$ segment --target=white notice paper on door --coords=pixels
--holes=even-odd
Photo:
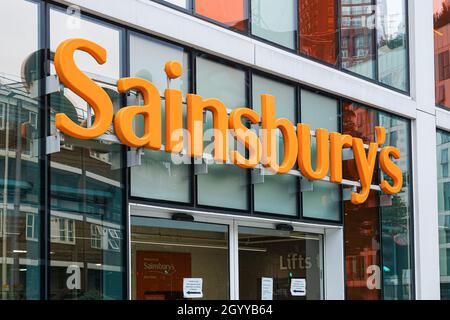
[[[306,279],[299,279],[301,278],[294,279],[294,277],[291,281],[290,291],[292,296],[306,296]]]
[[[201,278],[184,278],[183,281],[183,297],[186,298],[203,298],[203,293],[202,289],[203,279]]]
[[[261,300],[273,300],[273,278],[269,278],[263,277],[261,280]]]

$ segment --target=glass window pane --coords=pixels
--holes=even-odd
[[[411,163],[410,140],[410,121],[379,112],[379,121],[380,125],[386,128],[386,141],[385,146],[393,146],[398,148],[401,154],[401,158],[394,161],[403,173],[403,186],[401,191],[394,195],[390,196],[383,193],[380,194],[380,210],[382,239],[381,237],[383,272],[383,298],[386,300],[405,300],[412,299],[414,293],[412,292],[413,288],[412,250],[411,239],[412,241],[411,218],[412,214],[410,173]],[[390,178],[383,173],[383,179],[390,180]]]
[[[208,165],[208,173],[197,175],[198,204],[212,206],[244,210],[248,208],[247,190],[248,192],[247,170],[238,167],[233,165],[217,164]],[[196,67],[197,93],[204,98],[217,98],[223,102],[227,108],[231,109],[246,106],[246,75],[244,71],[234,68],[200,57],[196,58]],[[212,128],[212,117],[210,112],[207,112],[204,129]],[[205,140],[205,147],[211,143],[211,140]],[[230,145],[233,145],[233,138],[229,135]]]
[[[166,62],[171,61],[177,61],[181,63],[183,67],[183,75],[177,79],[171,80],[170,88],[181,90],[185,95],[188,91],[188,81],[189,75],[188,56],[182,47],[176,46],[160,40],[135,33],[130,33],[130,75],[148,80],[159,89],[161,96],[164,96],[164,91],[167,87],[167,77],[164,68]]]
[[[358,205],[352,204],[350,200],[344,199],[344,226],[346,281],[346,298],[352,300],[378,300],[382,298],[381,293],[382,284],[381,281],[381,258],[380,253],[381,237],[379,209],[379,199],[376,191],[371,191],[368,198],[364,204]],[[364,143],[374,142],[375,134],[374,128],[378,123],[378,117],[376,112],[356,104],[344,102],[343,107],[343,133],[351,135],[363,139]],[[343,162],[343,178],[355,181],[359,178],[354,160],[348,160]]]
[[[294,176],[284,174],[282,175],[265,175],[263,182],[254,184],[254,207],[255,211],[295,216],[298,214],[298,178]],[[253,104],[254,110],[261,114],[261,94],[270,94],[275,96],[276,110],[276,118],[288,118],[293,124],[297,123],[296,100],[296,90],[294,86],[283,83],[259,76],[253,75],[252,79],[253,89]],[[278,129],[277,135],[279,140],[277,144],[278,164],[283,160],[284,147],[281,134]]]
[[[437,131],[437,152],[438,186],[438,202],[439,224],[440,267],[441,287],[441,299],[450,300],[450,282],[446,280],[450,277],[450,250],[447,248],[450,247],[450,182],[448,182],[448,155],[450,148],[450,134],[443,131]]]
[[[299,0],[299,14],[300,36],[300,52],[306,55],[332,65],[336,65],[338,52],[337,25],[337,13],[336,6],[337,4],[335,0]]]
[[[118,79],[120,75],[120,54],[121,50],[116,50],[120,40],[120,35],[116,30],[100,24],[93,23],[93,20],[85,18],[80,19],[73,15],[69,15],[64,11],[54,10],[50,10],[50,19],[53,25],[57,25],[59,28],[52,28],[50,35],[50,47],[52,52],[55,52],[58,45],[66,39],[75,38],[84,38],[99,44],[107,50],[107,61],[102,65],[98,64],[92,56],[84,52],[78,51],[74,55],[78,66],[81,70],[106,77],[110,79]]]
[[[145,300],[180,300],[185,299],[183,293],[183,279],[188,278],[202,278],[203,300],[225,300],[229,298],[228,226],[221,225],[187,222],[159,219],[132,217],[131,222],[131,277],[132,299]]]
[[[182,8],[187,9],[189,8],[189,5],[191,0],[161,0],[163,1]]]
[[[301,90],[301,111],[302,123],[309,124],[311,129],[314,130],[318,128],[322,128],[326,129],[330,132],[338,132],[339,130],[338,123],[339,125],[339,111],[338,100],[319,94],[306,90]]]
[[[142,160],[142,164],[131,168],[131,196],[181,202],[189,202],[191,197],[190,193],[191,177],[191,168],[188,161],[172,161],[172,155],[161,151],[146,150]],[[184,100],[188,90],[188,80],[189,76],[188,57],[187,53],[180,47],[158,40],[132,33],[130,37],[130,72],[131,76],[143,78],[151,82],[159,89],[161,96],[165,95],[164,91],[167,87],[167,77],[164,71],[166,61],[179,61],[183,66],[183,76],[170,82],[170,87],[182,91]],[[165,144],[165,106],[163,101],[162,106],[162,130],[163,144]],[[143,129],[142,119],[137,119],[135,123],[135,129],[138,135]],[[183,112],[186,119],[186,108],[184,104]],[[151,187],[147,184],[152,181]]]
[[[33,2],[20,0],[4,0],[0,12],[0,27],[3,45],[0,51],[0,201],[0,300],[40,299],[40,293],[40,221],[39,217],[41,182],[38,155],[33,152],[34,139],[40,139],[39,113],[41,109],[40,100],[32,97],[32,89],[42,77],[41,63],[42,53],[39,46],[39,5]]]
[[[253,109],[261,115],[261,94],[269,94],[275,96],[275,109],[277,118],[286,118],[294,124],[297,123],[296,90],[295,86],[257,75],[252,75],[253,93]]]
[[[96,140],[79,140],[66,136],[61,147],[61,151],[50,156],[51,164],[51,278],[50,299],[123,299],[125,291],[123,287],[125,243],[123,237],[124,232],[123,184],[122,179],[123,173],[120,169],[122,147],[117,144],[102,143]],[[109,63],[98,65],[93,58],[81,53],[75,55],[75,62],[83,69],[95,74],[94,77],[112,78],[117,79],[120,73],[121,30],[85,18],[66,24],[71,17],[53,8],[50,13],[51,47],[56,48],[60,41],[74,37],[83,37],[98,43],[107,49]],[[67,88],[50,96],[51,124],[54,131],[54,114],[62,111],[78,123],[88,123],[88,104]],[[116,111],[120,108],[121,101],[114,85],[99,83],[109,95]],[[102,246],[92,246],[91,241],[92,225],[98,226],[102,235]],[[111,238],[112,231],[120,235],[118,239]]]
[[[195,0],[195,12],[200,15],[204,16],[217,21],[221,23],[242,31],[247,31],[247,23],[248,15],[247,10],[248,7],[247,0]]]
[[[231,67],[227,65],[201,57],[197,57],[196,62],[197,95],[198,94],[205,98],[216,98],[222,101],[228,109],[233,109],[239,107],[246,107],[247,103],[246,98],[246,77],[245,72],[239,69]]]
[[[374,30],[375,26],[375,8],[372,4],[372,0],[363,0],[356,2],[341,0],[341,44],[342,66],[345,69],[368,78],[375,79],[375,34]]]
[[[141,160],[142,164],[131,169],[131,195],[137,197],[189,203],[191,197],[190,187],[191,183],[191,172],[189,164],[176,163],[172,161],[171,154],[161,151],[146,150]],[[148,184],[151,180],[151,185]]]
[[[340,204],[341,198],[339,185],[321,181],[314,181],[312,191],[302,191],[303,211],[303,216],[310,218],[340,221]],[[327,129],[330,132],[339,132],[338,124],[339,108],[337,100],[318,94],[305,90],[301,90],[301,111],[302,123],[309,124],[312,130],[319,128]],[[316,143],[315,138],[312,138],[312,164],[314,169],[316,165]]]
[[[378,24],[377,29],[379,81],[385,84],[404,91],[407,89],[408,78],[407,51],[406,14],[406,4],[405,0],[391,0],[389,1],[378,1],[377,6],[377,20]]]
[[[251,0],[252,34],[264,39],[294,50],[296,48],[297,26],[297,2],[294,0],[280,0],[276,1],[270,0]]]
[[[435,90],[436,104],[445,107],[450,108],[450,43],[450,17],[449,13],[450,7],[448,1],[444,0],[434,0],[434,43],[435,65]]]
[[[239,227],[239,298],[243,300],[262,300],[261,293],[262,278],[271,278],[273,291],[272,300],[319,300],[322,296],[321,272],[322,268],[321,243],[319,235],[296,232],[291,232],[244,227]],[[307,288],[302,296],[293,296],[290,289],[292,279],[305,279]]]

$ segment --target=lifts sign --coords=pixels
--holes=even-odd
[[[174,154],[185,154],[189,157],[202,158],[204,154],[204,111],[212,112],[213,121],[213,153],[214,161],[224,163],[229,162],[243,168],[253,168],[261,165],[274,174],[288,173],[297,164],[302,176],[310,180],[322,180],[327,177],[331,183],[343,183],[343,162],[342,151],[347,148],[352,150],[359,178],[360,186],[351,195],[352,204],[362,204],[367,200],[371,187],[376,163],[378,158],[381,169],[389,179],[382,179],[379,187],[386,194],[397,194],[402,188],[402,172],[392,159],[400,159],[400,150],[391,146],[380,147],[386,143],[386,129],[380,126],[376,127],[376,141],[364,146],[362,139],[320,128],[315,130],[316,148],[316,165],[313,169],[311,145],[311,131],[309,125],[301,123],[295,125],[285,118],[275,118],[275,98],[267,94],[261,94],[261,115],[249,108],[236,108],[229,113],[224,103],[217,99],[204,97],[194,94],[187,94],[187,128],[183,129],[183,99],[181,90],[167,88],[164,93],[165,105],[165,144],[164,148],[166,152]],[[162,103],[159,91],[151,82],[141,78],[120,78],[117,83],[118,92],[125,93],[131,90],[139,92],[144,100],[142,105],[122,107],[114,116],[113,103],[105,91],[77,67],[74,58],[74,53],[79,50],[88,53],[101,65],[107,61],[107,51],[96,43],[83,39],[68,39],[60,44],[56,51],[54,63],[60,81],[89,104],[95,115],[93,123],[89,127],[75,123],[65,113],[57,113],[56,118],[56,126],[62,133],[80,139],[92,139],[103,135],[113,123],[115,134],[123,144],[135,148],[144,148],[158,150],[162,149]],[[170,61],[164,66],[168,79],[176,79],[182,75],[182,65],[175,61]],[[277,131],[281,133],[284,143],[284,153],[281,161],[277,161]],[[138,115],[143,119],[143,133],[138,135],[132,127]],[[245,147],[245,151],[230,150],[230,142],[237,142]],[[258,134],[249,124],[261,126]]]

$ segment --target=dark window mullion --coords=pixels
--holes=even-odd
[[[46,141],[45,137],[50,134],[50,95],[43,95],[43,99],[40,102],[40,133],[39,156],[40,178],[40,184],[41,184],[39,213],[40,217],[39,221],[40,227],[40,294],[42,299],[46,300],[50,299],[50,207],[50,180],[50,155],[46,155]],[[39,4],[39,37],[40,47],[43,53],[40,58],[42,67],[40,71],[42,79],[50,75],[50,33],[49,6],[47,2]],[[40,92],[46,92],[45,81],[41,85]]]
[[[122,170],[123,196],[122,210],[125,214],[123,224],[124,226],[123,239],[126,239],[126,243],[122,243],[122,248],[125,248],[123,258],[124,264],[123,268],[124,272],[123,279],[123,298],[126,299],[131,298],[131,292],[128,291],[131,286],[129,279],[131,261],[129,261],[131,246],[129,246],[131,239],[131,235],[127,230],[131,230],[129,217],[131,213],[129,211],[129,200],[131,193],[131,169],[124,165],[124,169]],[[121,72],[121,76],[126,77],[130,77],[130,65],[131,61],[130,52],[130,30],[124,29],[121,36],[122,40]],[[122,148],[122,162],[127,162],[127,153],[131,148],[124,145]],[[121,95],[122,106],[126,106],[127,104],[126,94]]]
[[[372,4],[373,4],[375,12],[374,23],[373,33],[374,53],[375,57],[374,64],[375,68],[374,79],[378,83],[380,82],[379,77],[379,69],[378,48],[378,37],[377,39],[378,31],[377,29],[378,25],[378,10],[377,1],[379,0],[373,0]]]

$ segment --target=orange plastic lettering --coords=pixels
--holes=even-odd
[[[262,160],[264,166],[267,167],[274,172],[281,174],[286,173],[292,169],[295,164],[298,151],[297,139],[295,130],[293,124],[288,119],[282,118],[275,119],[275,100],[274,96],[266,94],[261,95],[262,115],[262,143],[263,147]],[[284,142],[284,155],[282,163],[278,166],[277,159],[277,144],[276,129],[280,130],[282,134]]]
[[[116,134],[123,143],[131,147],[143,147],[157,150],[161,149],[161,101],[158,89],[152,84],[145,79],[135,78],[124,78],[119,80],[117,85],[118,91],[124,93],[131,89],[136,89],[142,94],[144,102],[144,106],[130,106],[120,109],[117,113],[114,120],[114,126]],[[144,133],[142,137],[138,137],[133,130],[133,123],[137,115],[142,115],[144,119]]]
[[[225,105],[219,99],[208,99],[204,100],[201,96],[192,94],[187,94],[187,128],[190,135],[188,152],[189,156],[202,157],[204,145],[203,141],[204,137],[203,130],[203,111],[206,110],[212,112],[213,118],[213,126],[215,130],[214,135],[214,160],[226,162],[228,159],[228,138],[227,134],[228,126],[228,117]]]
[[[249,150],[249,159],[247,159],[236,150],[231,151],[231,161],[236,165],[243,168],[251,168],[256,166],[261,160],[261,150],[262,148],[261,143],[256,133],[250,130],[242,124],[241,119],[243,117],[250,119],[251,123],[256,124],[260,122],[260,117],[258,113],[248,108],[239,108],[233,110],[230,115],[229,122],[229,126],[233,135],[237,140],[245,145],[245,148]]]
[[[380,126],[376,126],[375,128],[376,136],[376,141],[379,146],[383,145],[385,143],[386,139],[386,130],[384,127]]]
[[[93,139],[103,134],[108,130],[113,118],[113,104],[106,92],[76,66],[74,59],[74,53],[78,50],[83,51],[89,54],[100,64],[105,64],[107,53],[104,48],[93,42],[82,39],[68,39],[60,44],[56,50],[54,62],[55,68],[60,80],[64,85],[86,101],[93,109],[95,115],[93,125],[88,128],[83,127],[75,123],[66,115],[62,113],[55,114],[56,126],[61,132],[79,139]]]
[[[356,165],[360,179],[361,184],[361,188],[360,193],[353,192],[351,196],[351,200],[353,204],[361,204],[365,202],[369,194],[374,171],[378,147],[378,143],[370,143],[368,152],[367,157],[362,139],[358,138],[353,138],[353,150],[354,152]]]
[[[342,167],[342,152],[343,148],[348,148],[352,147],[352,137],[349,135],[343,135],[339,133],[333,132],[330,135],[330,151],[331,157],[330,155],[331,160],[330,169],[330,182],[337,183],[341,183],[343,178]]]
[[[393,182],[393,185],[390,185],[388,181],[382,179],[380,186],[383,192],[387,194],[395,194],[401,191],[402,186],[403,182],[403,178],[401,169],[391,160],[390,156],[392,156],[396,159],[400,159],[400,150],[394,147],[389,146],[383,148],[380,153],[380,166],[383,172],[385,172],[388,176],[392,178]]]
[[[182,93],[180,90],[172,89],[165,89],[165,151],[168,152],[174,152],[178,153],[182,151],[183,147],[183,125],[182,102]]]
[[[316,129],[316,170],[313,170],[312,166],[311,151],[311,134],[309,125],[300,123],[297,126],[298,141],[299,145],[298,160],[298,165],[303,176],[310,180],[319,180],[323,178],[327,175],[329,167],[329,147],[328,136],[329,138],[328,130],[320,128]]]
[[[183,69],[181,63],[177,61],[168,61],[167,63],[166,61],[165,67],[164,69],[166,74],[169,79],[174,79],[178,78],[182,75],[183,71]]]

